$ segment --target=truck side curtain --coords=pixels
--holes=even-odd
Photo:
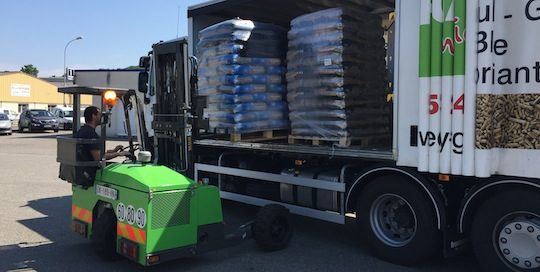
[[[530,177],[540,177],[540,170],[528,166],[540,163],[540,51],[535,48],[540,42],[537,30],[540,25],[540,0],[423,0],[421,6],[420,41],[420,59],[419,76],[420,80],[418,141],[419,171],[471,176],[488,177],[496,173],[500,174]]]

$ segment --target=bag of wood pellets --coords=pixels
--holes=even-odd
[[[385,100],[386,92],[385,43],[384,45],[382,23],[379,16],[364,12],[356,13],[348,13],[340,8],[333,8],[297,17],[291,23],[291,29],[288,34],[289,40],[289,49],[287,55],[287,99],[293,136],[303,136],[318,137],[322,139],[335,139],[343,137],[361,137],[367,135],[373,136],[373,127],[390,127],[389,111]],[[372,113],[368,115],[361,110],[370,106]],[[356,122],[359,118],[363,122]]]

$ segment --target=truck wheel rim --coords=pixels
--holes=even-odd
[[[505,216],[498,222],[497,227],[494,232],[494,237],[495,247],[498,248],[498,254],[506,260],[507,265],[513,268],[517,268],[527,270],[540,268],[540,216],[531,213],[523,212],[509,214]]]
[[[400,196],[393,194],[384,194],[375,200],[370,210],[370,221],[371,227],[376,237],[385,244],[392,247],[401,247],[407,245],[415,236],[417,228],[417,219],[413,208],[405,199]]]

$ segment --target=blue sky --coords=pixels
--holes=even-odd
[[[139,57],[147,54],[153,43],[177,37],[177,28],[179,36],[187,36],[187,7],[206,0],[85,0],[49,0],[45,1],[35,0],[7,0],[0,3],[0,71],[8,71],[19,70],[25,64],[32,64],[39,69],[39,76],[62,76],[64,47],[68,41],[82,35],[84,39],[71,43],[67,51],[67,66],[74,69],[122,68],[138,64]],[[178,9],[180,9],[179,27],[177,27]]]

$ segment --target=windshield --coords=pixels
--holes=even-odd
[[[3,110],[4,114],[9,114],[10,113],[9,110],[4,110],[4,112]]]
[[[35,117],[52,117],[52,113],[51,115],[48,111],[42,110],[32,110],[30,111],[32,116]]]
[[[69,110],[65,110],[67,111],[64,111],[64,117],[73,117],[73,111]]]
[[[5,120],[9,120],[8,116],[4,114],[0,113],[0,121]]]

